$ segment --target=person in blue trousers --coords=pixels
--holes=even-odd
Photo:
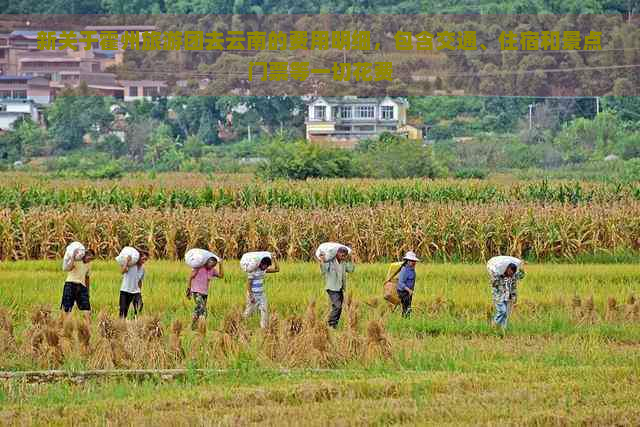
[[[507,326],[508,320],[511,310],[517,299],[517,282],[524,277],[524,272],[514,263],[508,265],[503,275],[494,275],[491,280],[493,301],[495,306],[495,315],[494,320],[495,324],[505,330]]]

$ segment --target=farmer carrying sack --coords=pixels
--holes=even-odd
[[[389,277],[388,277],[384,284],[383,289],[383,296],[386,301],[395,306],[397,306],[401,302],[397,292],[397,285],[394,280],[401,270],[404,265],[404,262],[400,262],[398,266],[394,273]]]

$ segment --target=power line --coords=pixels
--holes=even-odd
[[[558,68],[522,70],[508,71],[484,72],[464,72],[436,73],[428,75],[412,74],[409,77],[474,77],[507,75],[534,74],[539,72],[546,73],[558,73],[578,71],[606,70],[635,68],[640,67],[640,64],[624,64],[622,65],[600,66],[584,67]],[[248,76],[248,72],[236,72],[232,71],[224,72],[210,72],[206,73],[183,71],[170,71],[151,69],[143,69],[139,68],[128,72],[134,73],[137,72],[145,72],[159,74],[163,74],[175,76],[181,73],[186,73],[191,76],[211,77],[220,76]],[[309,73],[315,77],[332,77],[331,73],[327,74],[313,73]],[[285,75],[300,74],[288,72],[278,73],[278,75]]]
[[[640,50],[637,46],[627,48],[604,48],[596,50],[543,50],[545,49],[533,50],[459,50],[452,51],[444,50],[413,50],[409,51],[397,50],[390,50],[390,51],[371,49],[348,49],[349,51],[358,52],[365,54],[372,54],[379,53],[382,55],[394,53],[403,54],[411,54],[421,55],[429,52],[433,53],[451,55],[490,55],[513,54],[548,54],[593,53]],[[256,54],[264,52],[274,53],[283,52],[289,52],[293,53],[297,50],[273,50],[269,49],[255,50],[256,49],[210,50],[201,49],[195,50],[148,50],[139,49],[135,50],[126,50],[122,52],[172,52],[233,54],[236,53],[252,53]],[[313,49],[300,49],[300,52],[308,52],[313,51],[342,53],[343,49],[332,49],[323,50]],[[33,52],[32,48],[17,46],[12,46],[13,49],[22,51]],[[58,52],[63,53],[65,50],[36,50],[36,52]],[[118,50],[102,50],[101,53],[108,52],[118,53]]]

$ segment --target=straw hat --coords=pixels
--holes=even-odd
[[[414,251],[408,251],[403,258],[403,260],[413,261],[418,262],[420,261],[417,257]]]

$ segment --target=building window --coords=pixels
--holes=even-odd
[[[5,49],[0,49],[0,59],[1,59],[5,58]]]
[[[16,99],[26,99],[27,97],[27,91],[25,90],[14,90],[13,93],[13,97]]]
[[[7,90],[0,90],[0,98],[11,98],[12,94],[11,91]]]
[[[129,96],[133,97],[137,97],[138,95],[138,87],[136,86],[131,86],[133,87],[129,87]]]
[[[357,129],[358,131],[365,132],[370,132],[374,131],[374,126],[372,125],[364,125],[362,126],[358,126]]]
[[[326,120],[326,106],[315,106],[314,109],[314,119],[317,120],[322,120],[322,121]]]
[[[394,118],[394,110],[393,106],[382,106],[381,109],[381,118],[384,120],[393,120]]]
[[[356,106],[355,117],[358,119],[373,119],[374,117],[374,106],[368,105],[359,105],[361,106]]]
[[[340,117],[343,119],[351,119],[352,117],[352,107],[350,106],[342,106],[340,112]]]
[[[101,71],[100,64],[98,63],[96,64],[92,64],[92,72],[96,72],[97,73]]]
[[[157,87],[149,87],[145,86],[144,88],[143,86],[143,96],[147,97],[152,96],[159,96],[159,92]]]

